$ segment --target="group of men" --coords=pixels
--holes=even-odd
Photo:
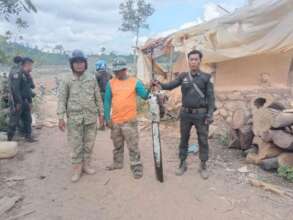
[[[32,59],[28,57],[24,57],[16,56],[14,59],[14,64],[9,74],[8,79],[9,96],[8,99],[10,108],[8,125],[7,136],[8,141],[12,141],[17,129],[23,134],[27,142],[36,142],[32,135],[32,117],[31,113],[32,109],[32,99],[34,96],[33,90],[35,87],[32,76],[31,75],[33,63]]]
[[[146,101],[149,97],[150,90],[145,87],[142,82],[135,78],[128,75],[128,68],[125,60],[118,58],[113,61],[113,78],[107,73],[106,63],[100,60],[96,66],[97,72],[97,81],[92,74],[87,73],[88,64],[87,59],[82,51],[76,49],[73,53],[70,59],[70,66],[72,70],[72,74],[67,76],[60,86],[57,112],[59,120],[59,129],[64,132],[67,128],[68,138],[68,142],[72,150],[72,157],[71,157],[73,169],[72,182],[77,182],[81,177],[83,173],[91,175],[96,173],[91,164],[91,159],[97,133],[97,118],[100,125],[105,125],[111,129],[111,137],[114,146],[113,155],[113,163],[105,168],[110,171],[122,169],[124,164],[124,146],[126,142],[129,152],[130,168],[135,179],[140,179],[143,175],[143,166],[139,146],[139,137],[137,117],[137,95]],[[208,135],[209,126],[213,121],[213,113],[215,109],[215,102],[212,76],[200,71],[200,66],[203,56],[201,52],[197,50],[193,50],[188,55],[190,72],[180,74],[174,81],[165,84],[155,80],[150,83],[150,88],[157,87],[164,90],[171,90],[177,87],[181,86],[182,96],[182,106],[180,116],[180,125],[181,137],[179,149],[179,153],[180,163],[175,175],[183,175],[187,169],[187,165],[186,161],[188,152],[188,145],[191,129],[194,125],[197,129],[199,148],[199,155],[201,162],[199,172],[203,179],[207,179],[209,175],[207,168],[208,154],[209,154]]]

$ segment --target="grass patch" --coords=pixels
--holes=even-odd
[[[289,182],[293,182],[293,167],[284,166],[280,166],[278,169],[278,171],[277,171],[279,176],[289,181]]]

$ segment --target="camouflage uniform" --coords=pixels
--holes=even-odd
[[[137,121],[130,121],[132,122],[128,122],[121,124],[114,124],[112,129],[111,132],[111,138],[113,142],[114,147],[113,154],[113,159],[116,166],[123,166],[124,156],[124,141],[125,141],[129,150],[129,155],[131,168],[132,170],[136,168],[141,169],[142,169],[142,164],[140,158],[140,152],[138,146],[139,138],[138,129],[138,125]]]
[[[65,113],[67,117],[68,133],[68,142],[72,149],[72,164],[79,164],[84,161],[89,160],[93,149],[96,137],[97,128],[96,126],[98,114],[103,115],[103,105],[97,83],[94,77],[86,73],[79,77],[72,75],[68,77],[63,81],[59,91],[58,114],[59,119],[64,119]]]

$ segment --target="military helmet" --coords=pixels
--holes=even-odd
[[[113,70],[114,72],[118,72],[120,71],[128,68],[126,60],[122,58],[118,58],[114,59],[112,64]]]
[[[34,63],[33,59],[29,57],[23,57],[21,60],[21,64],[23,65],[27,63]]]
[[[83,52],[83,51],[76,49],[78,50],[75,50],[73,51],[71,56],[69,60],[71,67],[72,70],[73,68],[73,63],[75,62],[82,61],[86,63],[86,70],[87,68],[87,58]]]
[[[99,71],[106,71],[107,69],[107,62],[104,60],[98,60],[96,63],[96,70]]]

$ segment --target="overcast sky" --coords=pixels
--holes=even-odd
[[[33,14],[25,15],[26,20],[30,23],[30,27],[26,30],[19,32],[9,23],[2,21],[0,25],[0,33],[5,33],[5,31],[10,30],[14,33],[24,36],[24,43],[28,43],[31,45],[37,45],[40,49],[53,48],[56,44],[61,44],[68,50],[72,50],[79,47],[89,53],[95,53],[99,51],[102,46],[106,47],[108,51],[115,51],[121,53],[128,53],[134,42],[132,34],[118,31],[121,22],[118,9],[120,0],[48,0],[33,0],[38,9],[38,14]],[[151,36],[155,36],[159,33],[168,33],[191,25],[200,22],[214,18],[221,14],[215,5],[219,4],[229,10],[232,10],[243,5],[246,0],[150,0],[156,10],[153,16],[149,18],[150,29],[142,32],[141,41]]]

